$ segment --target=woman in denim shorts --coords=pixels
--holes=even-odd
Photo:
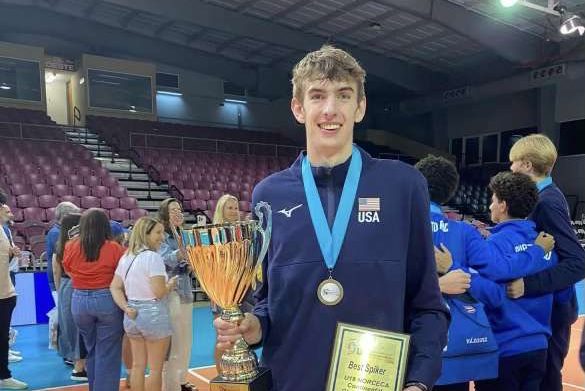
[[[133,389],[142,390],[162,390],[162,368],[169,346],[172,332],[166,295],[174,289],[176,282],[176,278],[168,279],[163,260],[157,252],[164,238],[164,226],[156,219],[149,217],[143,217],[138,220],[130,237],[128,249],[120,261],[110,288],[115,301],[124,312],[124,328],[130,340],[132,351],[133,360],[131,373]],[[145,371],[148,363],[150,371],[145,386]]]

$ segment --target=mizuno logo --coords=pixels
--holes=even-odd
[[[293,207],[287,210],[288,209],[284,208],[278,211],[277,213],[281,213],[287,217],[288,218],[290,218],[292,214],[293,211],[303,206],[303,204],[299,204],[299,205]]]

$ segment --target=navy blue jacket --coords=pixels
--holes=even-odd
[[[539,191],[539,200],[530,218],[536,223],[537,230],[549,233],[555,237],[555,249],[559,258],[559,262],[556,266],[525,278],[525,296],[536,296],[561,290],[572,286],[585,277],[585,252],[579,243],[571,225],[568,205],[564,196],[556,184],[552,183]],[[576,301],[574,296],[570,302],[574,307],[574,314],[576,317]]]
[[[358,199],[354,203],[347,232],[333,276],[344,286],[344,298],[338,305],[329,307],[320,303],[317,297],[317,286],[329,276],[313,228],[302,183],[300,158],[289,168],[266,178],[255,187],[252,202],[266,201],[271,205],[273,213],[273,232],[268,255],[263,265],[264,281],[255,295],[258,301],[254,310],[262,325],[263,341],[262,363],[271,369],[276,391],[325,390],[336,326],[340,322],[412,334],[411,345],[406,381],[419,381],[431,387],[439,375],[441,367],[441,352],[446,342],[449,314],[443,303],[438,286],[429,221],[429,202],[426,182],[420,173],[412,167],[397,161],[374,159],[360,149],[364,161],[356,198],[380,198],[379,212],[358,213]],[[336,202],[338,191],[323,191],[323,187],[340,189],[347,171],[347,162],[330,170],[332,180],[315,177],[326,215],[330,214],[330,203]]]

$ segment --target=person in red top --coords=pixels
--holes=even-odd
[[[73,318],[83,338],[87,351],[86,365],[90,391],[118,391],[120,381],[121,353],[123,330],[123,313],[113,300],[109,287],[120,259],[125,251],[123,247],[113,240],[109,220],[102,210],[93,208],[86,211],[81,218],[79,228],[79,237],[70,241],[66,244],[63,256],[63,267],[70,278],[74,289],[71,307]]]

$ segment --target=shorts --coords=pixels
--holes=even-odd
[[[124,318],[124,329],[128,336],[137,338],[141,337],[147,340],[156,340],[165,338],[172,335],[172,331],[168,305],[166,300],[128,300],[129,307],[134,308],[137,312],[137,317],[131,320],[125,313]]]

